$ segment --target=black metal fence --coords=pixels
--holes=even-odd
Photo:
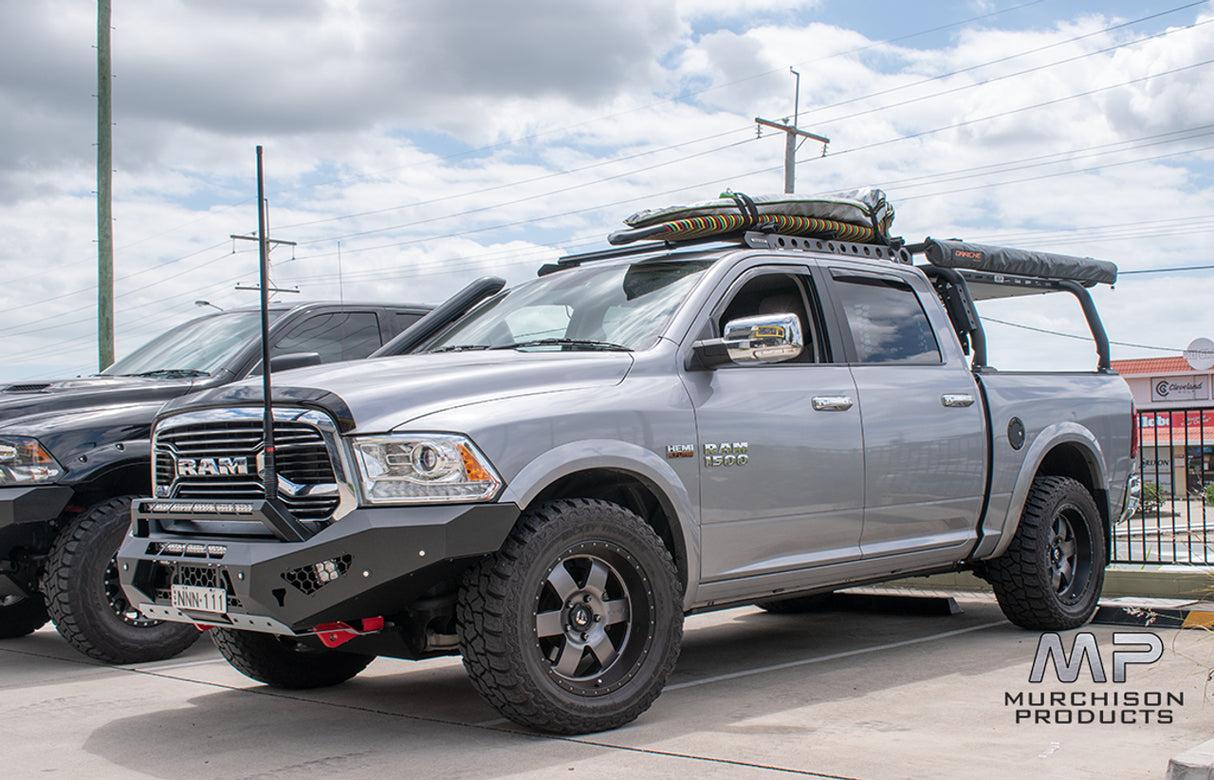
[[[1208,534],[1214,524],[1214,472],[1211,459],[1214,448],[1214,410],[1186,409],[1140,411],[1137,423],[1139,444],[1138,469],[1143,485],[1143,502],[1138,512],[1113,530],[1112,561],[1118,563],[1178,564],[1207,566],[1214,565],[1214,533]]]

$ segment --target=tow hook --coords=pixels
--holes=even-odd
[[[385,622],[383,617],[361,619],[361,630],[345,622],[324,623],[315,627],[315,634],[326,647],[332,649],[338,647],[359,636],[376,633],[383,629]]]

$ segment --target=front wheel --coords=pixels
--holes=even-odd
[[[49,617],[41,595],[34,596],[20,596],[0,597],[0,639],[7,639],[25,636],[35,631],[48,621]]]
[[[1048,476],[1036,478],[1032,485],[1015,536],[1003,555],[985,564],[984,576],[991,583],[1002,611],[1013,623],[1032,630],[1051,631],[1071,629],[1086,623],[1094,613],[1103,587],[1105,559],[1105,536],[1100,514],[1090,494],[1082,484],[1068,477]]]
[[[179,654],[198,640],[199,631],[190,624],[164,622],[146,618],[127,600],[119,582],[116,554],[129,528],[131,497],[116,497],[98,503],[76,518],[60,533],[52,548],[43,582],[47,609],[59,633],[78,651],[97,660],[115,664],[138,663],[165,659]]]
[[[612,729],[633,721],[655,701],[676,662],[682,634],[682,610],[677,574],[669,552],[655,532],[635,514],[615,504],[594,500],[559,500],[525,513],[499,552],[467,572],[460,591],[457,612],[461,653],[474,687],[504,716],[523,726],[554,733],[575,734]]]
[[[214,643],[226,660],[236,669],[250,678],[275,688],[292,689],[308,689],[336,685],[354,677],[376,657],[310,646],[290,637],[230,629],[212,628],[210,632]]]

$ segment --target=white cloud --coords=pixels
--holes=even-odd
[[[754,137],[753,118],[792,116],[794,65],[801,73],[801,126],[833,138],[826,158],[815,143],[802,146],[797,175],[802,192],[826,191],[870,184],[886,187],[899,212],[895,230],[909,237],[954,236],[1105,257],[1133,269],[1194,265],[1203,257],[1211,207],[1209,131],[1177,132],[1213,124],[1214,66],[1161,74],[1214,58],[1213,24],[1138,42],[1136,28],[1100,32],[1114,22],[1093,8],[1033,29],[970,25],[936,48],[891,44],[828,20],[831,7],[821,3],[654,0],[627,9],[599,0],[535,5],[324,0],[264,3],[166,1],[114,9],[115,222],[119,354],[190,315],[199,297],[227,307],[252,301],[231,286],[255,278],[254,255],[226,237],[255,229],[253,147],[264,143],[273,234],[300,242],[294,254],[275,251],[275,280],[317,298],[337,296],[337,241],[341,241],[344,295],[436,301],[477,275],[494,272],[518,281],[563,250],[591,246],[636,208],[703,199],[726,186],[760,194],[781,185],[782,136]],[[0,380],[92,369],[95,362],[94,5],[79,0],[0,5],[0,269],[7,281],[0,289]],[[1179,347],[1214,328],[1200,301],[1210,275],[1176,279],[1131,276],[1099,301],[1114,340]],[[1023,306],[1024,323],[1082,333],[1082,321],[1061,318],[1046,302]],[[924,14],[923,29],[949,21]]]

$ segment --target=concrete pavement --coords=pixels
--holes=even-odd
[[[6,725],[0,763],[7,778],[60,775],[99,777],[578,777],[738,777],[786,775],[852,778],[1164,778],[1170,759],[1214,737],[1214,697],[1206,677],[1214,663],[1214,641],[1202,630],[1088,626],[1110,681],[1094,683],[1085,664],[1074,683],[1061,682],[1050,665],[1041,684],[1028,682],[1040,635],[1008,625],[991,599],[981,594],[955,593],[961,614],[920,615],[849,611],[777,616],[745,608],[689,618],[683,654],[667,689],[651,710],[628,728],[577,738],[556,738],[524,732],[501,718],[474,693],[457,658],[414,662],[379,659],[355,680],[334,688],[301,692],[272,691],[230,669],[205,639],[178,659],[129,667],[104,667],[77,655],[48,627],[27,638],[0,643],[0,721]],[[1126,665],[1126,682],[1113,684],[1113,633],[1137,631],[1160,636],[1164,650],[1158,662]],[[1093,723],[1081,723],[1080,710],[1092,711]],[[1078,632],[1062,634],[1067,651]]]

